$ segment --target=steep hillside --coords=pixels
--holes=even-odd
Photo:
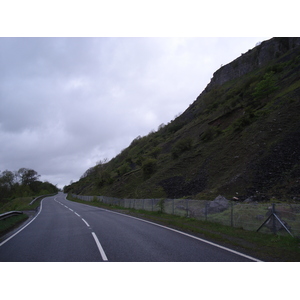
[[[80,194],[94,194],[127,198],[176,198],[187,197],[197,199],[212,199],[221,194],[228,198],[238,197],[241,201],[251,196],[258,200],[266,200],[272,198],[300,200],[300,123],[299,119],[300,107],[300,38],[274,38],[261,44],[215,72],[211,81],[195,101],[185,112],[165,126],[160,126],[159,130],[144,137],[138,137],[116,157],[108,162],[102,163],[88,170],[79,181],[65,187],[65,191]]]

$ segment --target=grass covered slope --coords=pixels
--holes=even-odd
[[[258,200],[267,200],[273,197],[287,200],[289,199],[300,200],[300,123],[299,119],[300,107],[300,44],[290,39],[275,38],[265,42],[216,72],[212,81],[184,113],[166,125],[161,125],[158,131],[143,137],[138,137],[125,149],[111,161],[101,163],[87,171],[79,181],[65,187],[65,192],[90,195],[94,194],[127,198],[176,198],[187,197],[197,199],[213,199],[220,194],[228,198],[238,197],[241,201],[251,196]]]

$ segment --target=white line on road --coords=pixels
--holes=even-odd
[[[86,227],[90,227],[90,226],[83,218],[81,218],[83,222],[88,226]]]
[[[28,223],[18,231],[14,234],[5,240],[1,243],[0,242],[0,247],[5,244],[5,243],[11,239],[23,230],[36,219],[41,212],[42,210],[42,203],[44,199],[40,202],[40,207],[39,211],[35,217]]]
[[[95,233],[93,232],[92,231],[92,235],[96,243],[100,253],[103,260],[104,261],[108,261],[108,260],[104,251]]]
[[[262,261],[256,258],[249,256],[237,251],[231,249],[212,242],[206,240],[189,234],[172,228],[162,225],[146,220],[131,216],[113,211],[100,208],[99,209],[112,213],[124,216],[125,217],[131,218],[134,219],[147,223],[160,227],[164,228],[168,230],[173,231],[178,233],[189,237],[200,241],[211,245],[227,251],[238,255],[246,258],[250,260],[258,262],[262,262]]]
[[[102,247],[95,233],[93,232],[92,231],[92,235],[95,241],[102,258],[103,261],[108,261],[108,260],[103,248]],[[85,219],[84,219],[77,213],[73,210],[68,207],[67,208],[79,217],[80,217],[82,221],[86,224],[86,226],[90,228],[90,226],[86,221]]]
[[[64,205],[64,206],[74,213],[76,215],[81,218],[84,223],[85,223],[87,227],[90,227],[90,225],[82,218],[81,217],[77,212],[70,208]]]

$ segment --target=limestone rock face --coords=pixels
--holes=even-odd
[[[285,38],[274,38],[263,42],[259,45],[252,49],[247,52],[228,64],[223,66],[214,73],[210,83],[207,86],[204,92],[208,92],[214,87],[219,86],[230,80],[240,77],[260,67],[277,58],[281,55],[294,48],[300,45],[300,37],[293,37],[289,38],[287,37]]]

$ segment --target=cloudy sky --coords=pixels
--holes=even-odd
[[[22,167],[35,169],[41,176],[41,180],[47,180],[61,187],[79,179],[82,174],[100,160],[112,158],[129,145],[134,138],[146,135],[163,123],[166,124],[189,106],[204,89],[217,69],[233,60],[267,38],[258,37],[248,38],[127,38],[123,37],[117,38],[19,38],[1,37],[0,45],[0,171],[7,170],[15,171]]]

